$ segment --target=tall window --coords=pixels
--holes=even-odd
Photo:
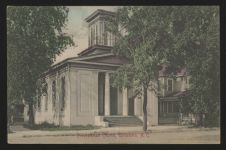
[[[108,45],[107,41],[108,43],[107,39],[108,41],[107,36],[106,27],[106,23],[104,21],[104,45]]]
[[[46,89],[45,102],[45,111],[49,110],[48,109],[48,84],[46,84]]]
[[[95,30],[94,26],[92,26],[90,27],[91,31],[91,46],[94,45],[95,35]]]
[[[56,83],[54,80],[52,83],[52,100],[53,110],[55,108],[56,104]]]
[[[61,80],[61,93],[62,91],[61,95],[62,93],[61,98],[61,111],[63,111],[65,107],[65,77],[62,77]]]
[[[168,79],[167,82],[167,90],[169,91],[173,91],[173,80],[172,79]]]
[[[98,44],[102,45],[103,43],[103,22],[101,20],[100,25],[100,43]]]
[[[39,112],[41,109],[41,96],[39,94],[37,97],[37,106]]]

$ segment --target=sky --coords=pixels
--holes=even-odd
[[[66,33],[72,36],[75,44],[75,46],[71,47],[69,47],[60,55],[56,57],[56,60],[54,64],[59,62],[67,58],[77,56],[78,53],[88,48],[88,26],[84,19],[94,12],[94,11],[98,9],[102,9],[110,11],[116,11],[117,7],[118,6],[70,6],[68,7],[69,9],[68,20],[65,30],[64,28],[65,33]]]

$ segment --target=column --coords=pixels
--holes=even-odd
[[[127,88],[123,88],[123,116],[128,116],[128,101]]]
[[[110,114],[110,86],[109,73],[106,72],[105,77],[105,116],[111,115]]]

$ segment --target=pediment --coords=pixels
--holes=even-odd
[[[129,61],[127,61],[129,60],[123,57],[117,56],[111,55],[113,56],[106,56],[104,57],[92,58],[85,61],[100,63],[113,64],[117,64],[119,65],[124,64],[128,64]]]

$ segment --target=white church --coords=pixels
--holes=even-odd
[[[125,88],[121,89],[112,87],[110,80],[110,74],[114,72],[120,66],[129,62],[124,58],[112,54],[111,51],[113,44],[114,46],[115,39],[113,35],[105,31],[106,22],[109,16],[115,16],[114,12],[107,11],[98,9],[85,19],[88,25],[89,33],[89,47],[77,55],[79,56],[66,59],[54,65],[47,71],[43,73],[43,79],[46,83],[47,91],[38,100],[34,112],[35,124],[41,124],[45,122],[52,124],[63,126],[84,125],[88,125],[88,124],[107,127],[116,126],[129,126],[142,125],[143,114],[142,107],[142,97],[131,98],[134,94],[133,89],[129,89]],[[148,103],[147,107],[148,113],[148,125],[169,124],[177,124],[179,120],[179,116],[180,112],[179,107],[179,103],[186,94],[189,88],[189,78],[186,69],[181,69],[175,74],[173,79],[170,75],[169,66],[162,64],[162,68],[159,72],[159,90],[158,95],[148,90]],[[24,120],[28,121],[27,113],[28,107],[25,107]]]

